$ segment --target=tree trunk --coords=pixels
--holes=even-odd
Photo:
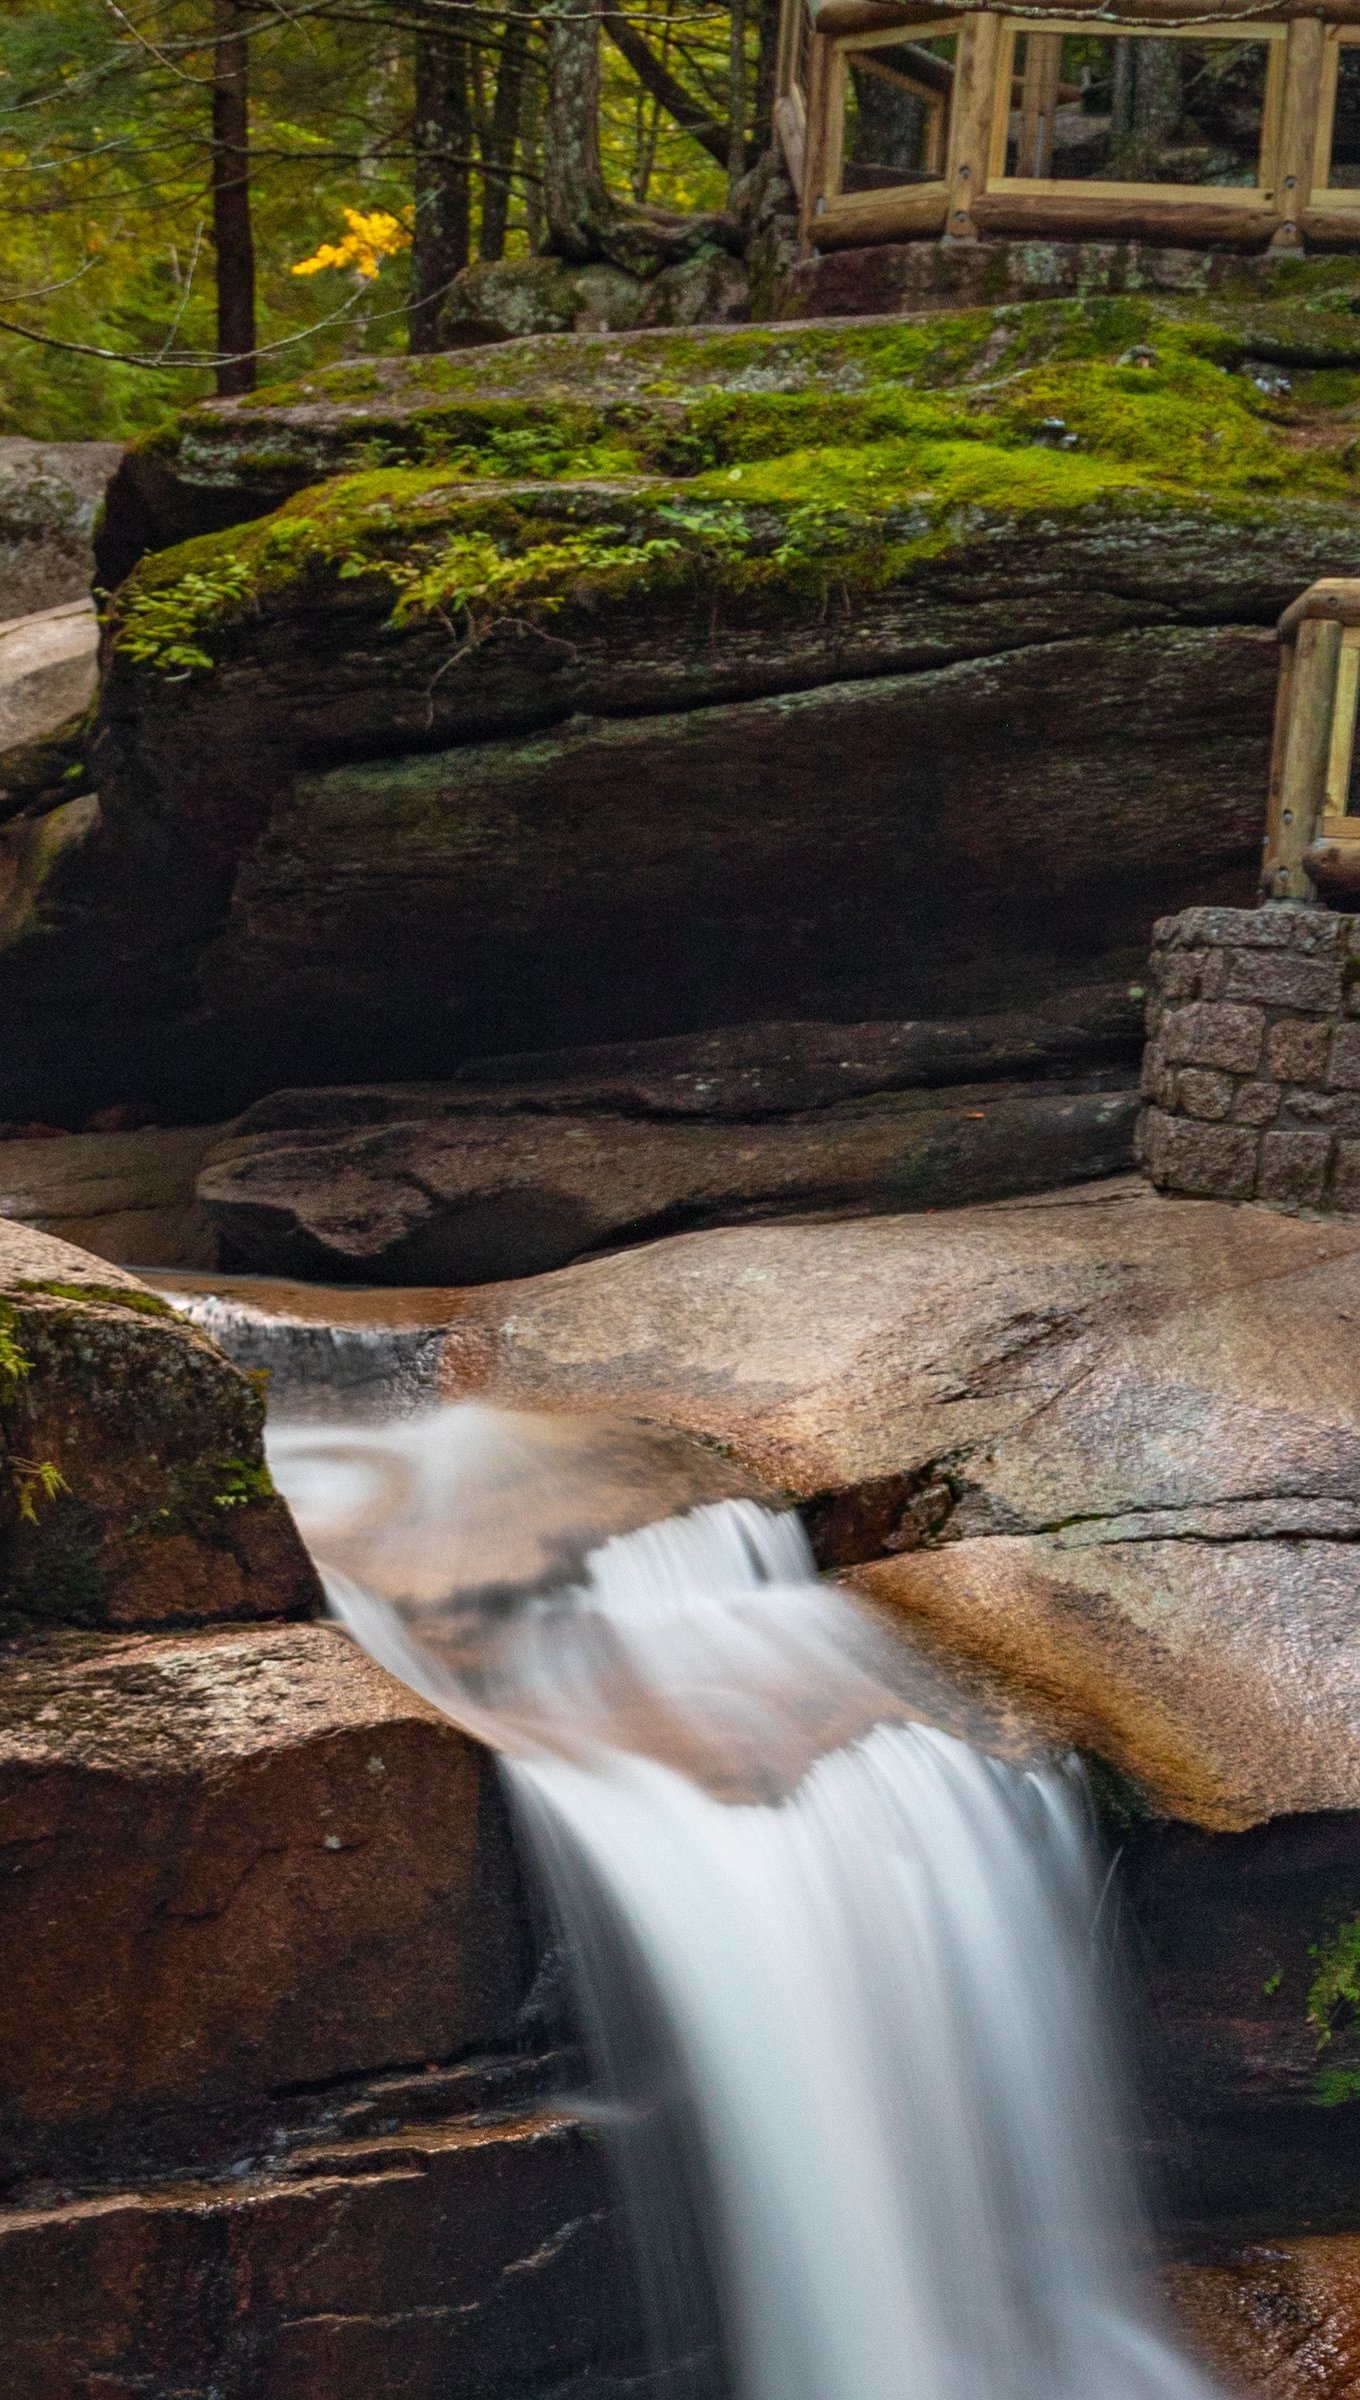
[[[453,277],[468,263],[470,252],[470,177],[471,120],[466,39],[447,19],[426,11],[415,35],[413,137],[414,165],[414,219],[408,311],[408,345],[412,353],[428,353],[439,348],[441,310]]]
[[[736,236],[729,220],[639,206],[610,194],[604,179],[599,140],[600,40],[601,13],[591,0],[546,0],[542,13],[546,52],[546,98],[542,155],[547,250],[580,265],[604,260],[644,279],[718,241],[731,245]]]
[[[558,255],[572,262],[587,263],[600,256],[599,233],[614,211],[604,181],[599,142],[600,65],[599,60],[599,18],[589,0],[549,0],[543,12],[547,49],[547,86],[543,149],[544,205],[550,246]]]
[[[541,175],[538,170],[541,163],[543,107],[543,71],[536,49],[527,54],[520,123],[520,154],[525,172],[524,189],[525,234],[530,255],[537,255],[544,246],[545,236]]]
[[[729,155],[728,128],[707,113],[703,103],[692,94],[622,12],[606,7],[600,19],[612,40],[643,85],[682,129],[688,132],[720,166],[727,167]]]
[[[1182,46],[1176,39],[1148,37],[1129,40],[1132,57],[1132,89],[1127,128],[1121,139],[1112,125],[1117,146],[1111,161],[1118,178],[1138,182],[1156,181],[1162,153],[1175,134],[1182,114]]]
[[[746,58],[746,0],[729,0],[730,11],[727,92],[728,119],[727,136],[727,166],[728,200],[730,206],[746,169],[747,67]]]
[[[216,389],[220,396],[232,396],[253,390],[256,380],[255,276],[250,191],[248,50],[244,12],[237,0],[214,0],[213,20],[212,141],[212,214],[216,265],[217,349]]]
[[[755,81],[754,120],[750,149],[753,160],[762,156],[772,145],[774,138],[774,111],[780,23],[780,0],[758,0],[759,41]]]
[[[479,232],[479,255],[483,261],[499,261],[504,255],[512,177],[524,91],[527,50],[524,22],[513,18],[505,23],[489,131],[483,145],[484,168],[481,222]]]

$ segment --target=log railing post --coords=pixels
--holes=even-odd
[[[978,237],[972,206],[985,189],[995,110],[1004,104],[997,91],[1001,43],[1001,20],[995,13],[969,12],[962,17],[957,43],[947,171],[949,190],[945,231],[946,239],[973,241]]]
[[[1290,22],[1285,44],[1284,93],[1275,162],[1275,190],[1280,219],[1270,243],[1271,250],[1302,250],[1303,244],[1300,219],[1311,197],[1316,135],[1320,111],[1325,50],[1325,27],[1318,18],[1298,17]]]

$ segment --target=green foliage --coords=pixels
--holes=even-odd
[[[222,1510],[233,1509],[273,1498],[276,1491],[269,1470],[263,1461],[253,1461],[241,1456],[234,1456],[220,1463],[214,1471],[215,1488],[212,1494],[212,1506]]]
[[[1360,2010],[1360,1916],[1338,1926],[1329,1940],[1310,1946],[1308,1955],[1316,1964],[1316,1973],[1308,1991],[1307,2008],[1320,2050],[1331,2041],[1338,2012]]]
[[[70,1486],[52,1461],[32,1461],[10,1453],[7,1462],[17,1502],[19,1521],[36,1525],[39,1521],[39,1501],[52,1502],[60,1495],[69,1493]]]
[[[31,1363],[17,1339],[18,1314],[9,1303],[0,1303],[0,1399],[4,1398],[4,1386],[12,1388],[31,1371]]]
[[[1319,2056],[1328,2046],[1342,2025],[1348,2025],[1360,2010],[1360,1916],[1338,1924],[1328,1939],[1309,1946],[1308,1956],[1316,1968],[1307,1996],[1307,2013],[1315,2035]],[[1318,2105],[1329,2107],[1360,2101],[1360,2065],[1330,2065],[1320,2068],[1314,2080],[1313,2097]]]
[[[39,1501],[50,1502],[70,1489],[55,1462],[28,1459],[7,1448],[0,1455],[17,1507],[18,1521],[36,1525],[39,1520]],[[0,1303],[0,1408],[31,1371],[32,1363],[17,1339],[18,1316],[10,1303]]]
[[[252,581],[246,561],[228,553],[205,573],[190,569],[166,585],[139,588],[120,609],[118,647],[129,659],[177,681],[212,667],[214,659],[198,637],[210,625],[219,624],[249,598]]]

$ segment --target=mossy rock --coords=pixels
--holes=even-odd
[[[120,1270],[27,1227],[0,1223],[0,1632],[37,1624],[131,1628],[312,1614],[319,1598],[313,1572],[264,1464],[262,1394],[186,1322]]]
[[[1200,478],[1211,491],[1262,476],[1294,489],[1340,489],[1347,411],[1360,396],[1360,265],[1329,260],[1327,284],[1288,286],[1271,298],[1168,300],[1134,295],[977,308],[920,318],[522,338],[470,353],[346,364],[231,402],[199,406],[130,451],[111,492],[102,563],[105,583],[117,582],[142,552],[261,515],[319,479],[378,467],[433,467],[462,479],[528,477],[546,482],[622,473],[690,478],[815,449],[955,437],[1016,452],[1047,439],[1044,420],[1059,417],[1079,447],[1080,465],[1138,466],[1182,489]]]

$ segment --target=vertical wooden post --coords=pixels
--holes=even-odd
[[[800,217],[801,238],[805,247],[815,246],[816,220],[820,204],[831,185],[839,183],[842,131],[840,123],[832,124],[833,109],[843,107],[844,69],[831,38],[814,32],[811,39],[804,176]]]
[[[1021,116],[1016,173],[1027,178],[1046,178],[1051,175],[1053,155],[1053,121],[1057,100],[1062,41],[1062,35],[1030,32],[1026,36],[1025,66],[1022,83]]]
[[[1275,194],[1280,220],[1271,239],[1271,250],[1302,250],[1303,240],[1299,220],[1311,197],[1317,129],[1321,107],[1326,35],[1324,24],[1319,19],[1300,17],[1290,21],[1285,44],[1285,88],[1274,161]]]
[[[1279,900],[1306,900],[1314,895],[1302,861],[1314,838],[1323,803],[1329,761],[1341,638],[1341,625],[1333,620],[1307,618],[1299,625],[1287,690],[1280,693],[1284,722],[1277,721],[1278,788],[1273,774],[1267,849],[1267,897]]]
[[[1008,111],[1008,96],[998,94],[998,74],[1002,49],[1001,20],[994,13],[968,12],[962,17],[958,36],[949,135],[948,170],[949,192],[945,239],[976,241],[977,231],[972,212],[974,202],[985,189],[996,108]]]

